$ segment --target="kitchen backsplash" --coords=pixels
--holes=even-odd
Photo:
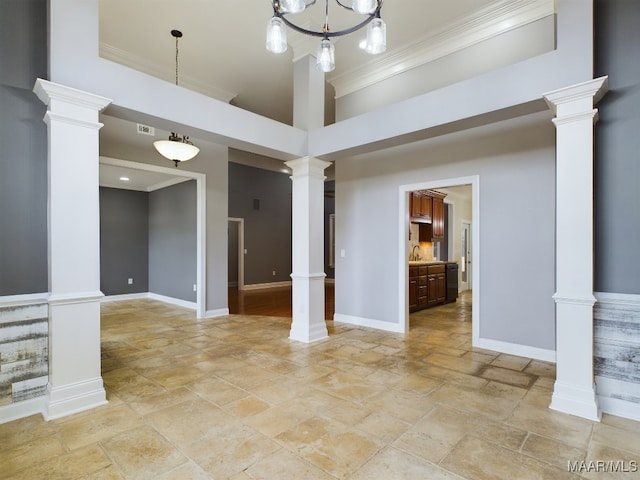
[[[419,225],[415,223],[410,223],[409,257],[408,260],[418,260],[415,256],[416,255],[420,256],[419,260],[428,261],[432,261],[435,260],[433,256],[433,246],[431,242],[419,242]]]

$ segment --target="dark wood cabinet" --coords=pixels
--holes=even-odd
[[[446,298],[447,286],[446,267],[445,263],[427,264],[421,265],[410,265],[409,270],[409,308],[410,312],[414,312],[426,308],[446,303]]]
[[[411,222],[420,224],[419,237],[420,242],[430,242],[443,241],[445,237],[444,212],[444,199],[446,195],[430,190],[419,191],[411,192],[410,199],[410,218]]]
[[[444,214],[444,197],[432,197],[432,241],[440,241],[444,240],[445,235]]]
[[[420,191],[411,192],[410,199],[410,213],[411,221],[415,223],[430,223],[432,220],[432,197]]]

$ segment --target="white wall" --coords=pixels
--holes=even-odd
[[[480,244],[476,246],[481,265],[479,311],[481,338],[551,350],[555,350],[554,287],[555,134],[550,114],[544,113],[487,127],[482,127],[424,142],[410,152],[388,150],[365,156],[342,159],[336,162],[336,272],[336,314],[395,324],[399,323],[398,310],[405,298],[398,298],[398,249],[405,247],[399,243],[398,225],[399,191],[401,185],[479,175]],[[345,256],[339,254],[344,248]]]

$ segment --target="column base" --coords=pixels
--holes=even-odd
[[[328,332],[324,316],[325,312],[324,305],[324,273],[317,273],[306,275],[291,275],[293,281],[292,296],[292,314],[293,318],[289,338],[300,342],[309,343],[328,338]]]
[[[50,420],[62,417],[107,404],[106,393],[104,388],[102,378],[97,378],[74,384],[59,387],[47,386],[47,391],[45,403],[45,409],[43,413],[45,420]]]
[[[599,408],[597,398],[595,392],[595,387],[587,388],[555,381],[554,390],[551,403],[549,407],[554,410],[570,414],[594,421],[600,422],[602,414]]]

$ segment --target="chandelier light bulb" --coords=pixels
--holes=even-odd
[[[353,0],[352,7],[353,11],[359,14],[363,14],[368,15],[374,12],[377,7],[377,0]]]
[[[376,18],[371,21],[367,27],[366,47],[365,49],[368,53],[375,54],[383,53],[386,49],[386,23],[380,18]]]
[[[299,13],[305,10],[306,6],[305,0],[281,0],[281,8],[284,12],[291,13]]]
[[[271,52],[277,54],[284,53],[287,49],[287,37],[285,25],[281,18],[273,16],[270,20],[267,28],[266,45],[266,49]]]
[[[325,38],[321,41],[317,56],[317,67],[322,71],[326,73],[333,71],[335,68],[335,47],[328,38]]]

